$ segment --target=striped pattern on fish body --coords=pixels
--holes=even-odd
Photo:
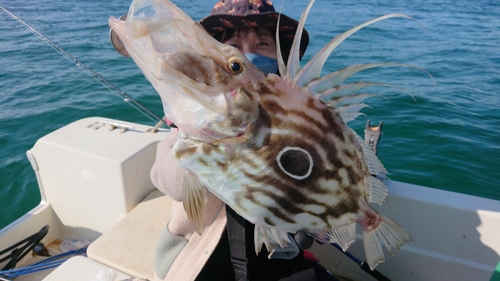
[[[221,147],[215,147],[209,144],[200,144],[184,147],[187,143],[179,142],[175,148],[177,160],[199,177],[206,186],[216,186],[209,189],[252,223],[269,226],[292,232],[300,230],[317,233],[329,230],[338,225],[354,222],[360,209],[358,201],[365,200],[366,186],[369,186],[370,178],[369,170],[365,162],[362,149],[353,131],[348,128],[334,111],[320,100],[276,76],[272,75],[261,86],[258,92],[261,113],[254,129],[255,138],[241,145],[228,145]],[[228,154],[225,149],[232,151]]]
[[[263,244],[271,251],[288,243],[288,232],[305,231],[322,242],[337,243],[345,250],[355,239],[355,223],[363,228],[365,250],[368,264],[372,269],[385,258],[380,244],[384,243],[390,252],[392,247],[398,249],[412,241],[411,236],[397,223],[377,213],[368,203],[382,203],[387,194],[387,186],[373,175],[384,178],[386,174],[385,168],[361,139],[346,123],[361,114],[359,110],[366,106],[362,101],[374,95],[357,92],[368,86],[391,86],[370,82],[343,83],[352,74],[374,67],[401,65],[394,63],[355,65],[324,76],[320,76],[323,65],[330,54],[342,41],[361,28],[387,18],[408,16],[400,14],[392,14],[380,17],[357,26],[336,37],[301,68],[299,60],[299,42],[305,20],[314,1],[310,2],[302,16],[287,64],[282,60],[277,36],[278,63],[281,77],[271,74],[266,77],[235,48],[219,43],[205,32],[203,28],[168,0],[133,0],[126,22],[111,18],[109,22],[124,44],[128,52],[161,96],[166,116],[180,128],[179,139],[173,148],[175,160],[185,171],[183,190],[184,206],[188,216],[199,233],[203,233],[205,188],[209,190],[255,226],[255,246],[257,253]]]

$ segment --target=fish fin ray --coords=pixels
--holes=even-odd
[[[279,33],[279,28],[277,28],[276,31],[275,37],[277,56],[278,66],[278,70],[282,77],[287,73],[287,67],[284,61],[283,56],[281,50],[281,45]],[[281,14],[282,14],[281,11],[280,11],[277,22],[277,26],[279,27],[280,26]]]
[[[370,189],[368,201],[371,203],[376,203],[380,205],[384,202],[385,199],[388,194],[388,189],[386,185],[380,180],[377,178],[372,176],[370,179]]]
[[[388,66],[397,65],[402,66],[401,64],[395,63],[373,63],[371,64],[361,64],[353,65],[326,75],[320,78],[321,79],[314,80],[307,84],[306,86],[309,91],[314,94],[336,87],[340,87],[344,82],[348,78],[354,74],[367,69],[384,66]]]
[[[262,245],[265,244],[266,244],[265,237],[263,230],[261,225],[255,225],[254,232],[254,239],[255,251],[256,255],[258,255],[262,249]]]
[[[185,170],[183,177],[183,205],[186,212],[189,220],[193,225],[197,232],[199,234],[203,233],[205,226],[205,216],[206,212],[205,207],[205,191],[206,189],[199,179],[197,178],[195,174],[188,170]]]
[[[360,93],[356,93],[360,90],[366,87],[374,86],[389,87],[397,89],[405,92],[411,96],[415,100],[411,92],[403,88],[391,84],[372,82],[361,82],[361,81],[344,85],[339,87],[335,87],[316,94],[314,95],[336,110],[342,118],[345,123],[347,123],[353,120],[358,116],[363,114],[358,111],[368,106],[362,102],[362,101],[373,96],[381,96],[379,95]]]
[[[363,231],[364,247],[366,258],[368,263],[371,270],[374,270],[377,265],[385,261],[385,259],[380,242],[375,232],[376,231]]]
[[[334,108],[338,108],[351,105],[360,104],[366,99],[379,95],[373,94],[364,93],[360,93],[358,94],[353,95],[338,97],[332,98],[330,101],[326,102],[329,105]]]
[[[307,89],[313,94],[317,94],[332,88],[339,87],[344,83],[346,79],[357,73],[371,68],[384,67],[394,67],[392,66],[401,67],[412,68],[423,72],[429,76],[435,83],[433,76],[429,72],[422,68],[412,65],[393,62],[387,63],[381,63],[359,64],[353,65],[326,75],[318,79],[312,81],[306,85]]]
[[[355,240],[356,239],[355,234],[356,224],[354,223],[355,222],[344,225],[335,227],[331,230],[327,232],[326,236],[328,237],[328,243],[337,243],[342,249],[345,253],[349,247]]]
[[[344,252],[348,249],[351,244],[355,241],[355,233],[356,225],[354,222],[349,224],[338,227],[336,227],[328,232],[328,234],[330,237],[330,243],[335,242],[339,245],[340,245]]]
[[[387,178],[386,177],[388,173],[384,166],[379,159],[364,140],[355,131],[351,129],[361,146],[369,169],[369,173],[372,175],[383,178]]]
[[[329,101],[339,97],[351,96],[360,95],[356,92],[364,88],[372,86],[389,87],[397,89],[405,92],[414,98],[412,94],[407,90],[403,88],[390,84],[384,83],[374,82],[358,81],[360,82],[355,82],[338,87],[336,87],[320,92],[315,95],[325,102],[329,102]]]
[[[295,34],[288,59],[287,66],[288,67],[287,72],[288,77],[294,78],[300,69],[300,46],[303,32],[305,23],[311,8],[315,0],[310,0],[308,5],[302,14]]]
[[[288,233],[285,231],[274,228],[261,225],[255,225],[254,233],[254,237],[255,249],[257,256],[261,249],[263,243],[269,252],[271,252],[279,247],[284,248],[291,242],[289,238]]]
[[[319,233],[307,233],[321,243],[337,243],[342,249],[345,253],[349,247],[356,239],[355,234],[356,225],[355,222],[339,226],[336,226],[332,229],[328,231]]]
[[[371,107],[363,103],[359,103],[361,104],[355,104],[344,106],[339,109],[336,109],[337,112],[346,124],[351,121],[355,119],[359,116],[364,116],[365,114],[359,111],[362,109],[367,107]]]
[[[399,251],[406,244],[413,242],[413,240],[409,233],[398,224],[389,218],[382,216],[382,221],[379,226],[372,230],[369,231],[363,230],[364,241],[364,245],[367,261],[371,270],[374,270],[377,265],[385,260],[385,258],[382,249],[380,240],[382,240],[384,244],[390,253],[393,254],[391,247],[393,247]]]
[[[351,35],[363,28],[367,26],[382,20],[395,17],[405,17],[410,19],[414,19],[408,15],[397,13],[392,13],[368,21],[350,29],[347,31],[337,36],[333,39],[326,45],[299,71],[294,79],[299,87],[303,87],[304,86],[311,81],[319,78],[325,62],[332,52],[347,38]]]

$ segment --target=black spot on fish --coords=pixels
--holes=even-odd
[[[292,175],[301,177],[306,175],[308,173],[309,169],[312,164],[309,157],[307,153],[303,151],[295,149],[290,149],[284,152],[283,152],[281,156],[278,160],[285,171]]]

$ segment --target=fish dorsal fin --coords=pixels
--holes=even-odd
[[[382,181],[375,177],[371,177],[370,182],[370,191],[368,201],[371,203],[376,203],[380,205],[382,205],[383,202],[388,194],[388,189],[387,187]]]
[[[366,187],[366,193],[368,196],[367,200],[372,203],[382,204],[388,194],[388,189],[386,185],[379,179],[385,179],[387,175],[387,171],[379,159],[364,140],[353,130],[351,129],[361,146],[366,160],[370,175],[373,175],[370,178],[370,185]]]
[[[277,55],[278,67],[279,72],[283,77],[287,72],[287,67],[284,61],[283,56],[281,50],[281,44],[279,34],[279,28],[278,28],[277,28],[275,36],[276,46]],[[277,26],[279,27],[280,25],[281,15],[281,11],[280,13],[277,22]]]
[[[313,4],[315,0],[310,0],[308,5],[302,14],[299,22],[297,28],[290,51],[288,59],[287,64],[285,64],[282,54],[281,49],[281,43],[279,39],[279,27],[276,31],[277,53],[279,73],[283,76],[292,78],[299,72],[300,68],[300,47],[303,31],[305,24],[306,19]],[[278,17],[277,27],[281,26],[280,25],[280,17]]]
[[[293,78],[299,72],[300,68],[300,48],[302,36],[305,24],[307,18],[311,8],[315,0],[310,0],[308,5],[302,14],[296,31],[289,56],[287,64],[288,69],[287,70],[286,76]]]
[[[372,86],[391,87],[402,91],[413,97],[409,91],[400,87],[385,83],[369,82],[360,81],[329,89],[315,95],[339,113],[345,123],[350,122],[358,116],[363,114],[358,111],[368,106],[361,102],[366,99],[376,95],[374,94],[358,93],[358,91],[364,88]]]
[[[363,64],[353,65],[326,75],[320,78],[321,79],[314,80],[307,84],[307,88],[311,93],[316,94],[320,94],[324,91],[333,88],[340,87],[344,82],[347,79],[353,75],[361,71],[372,68],[384,66],[401,65],[393,63],[373,63],[371,64]]]
[[[386,169],[385,168],[381,162],[368,145],[354,130],[350,129],[355,135],[362,148],[364,155],[366,159],[370,174],[384,178],[386,177],[387,173]]]
[[[205,203],[205,188],[201,181],[197,178],[195,174],[188,170],[185,170],[183,176],[183,205],[189,219],[193,225],[199,235],[204,231],[205,223],[205,216],[206,212]]]
[[[337,36],[321,49],[297,74],[294,78],[295,82],[299,87],[303,87],[307,85],[311,81],[319,79],[325,62],[332,52],[347,38],[359,30],[367,26],[382,20],[394,17],[405,17],[410,19],[414,19],[409,16],[404,14],[396,13],[392,13],[370,20],[351,29]]]

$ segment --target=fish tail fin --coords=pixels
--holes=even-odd
[[[380,241],[381,239],[383,241],[388,251],[393,255],[392,246],[399,251],[406,244],[413,242],[411,235],[392,219],[382,216],[382,221],[376,228],[369,230],[364,230],[363,232],[365,252],[368,264],[371,270],[374,270],[377,265],[385,260]]]

